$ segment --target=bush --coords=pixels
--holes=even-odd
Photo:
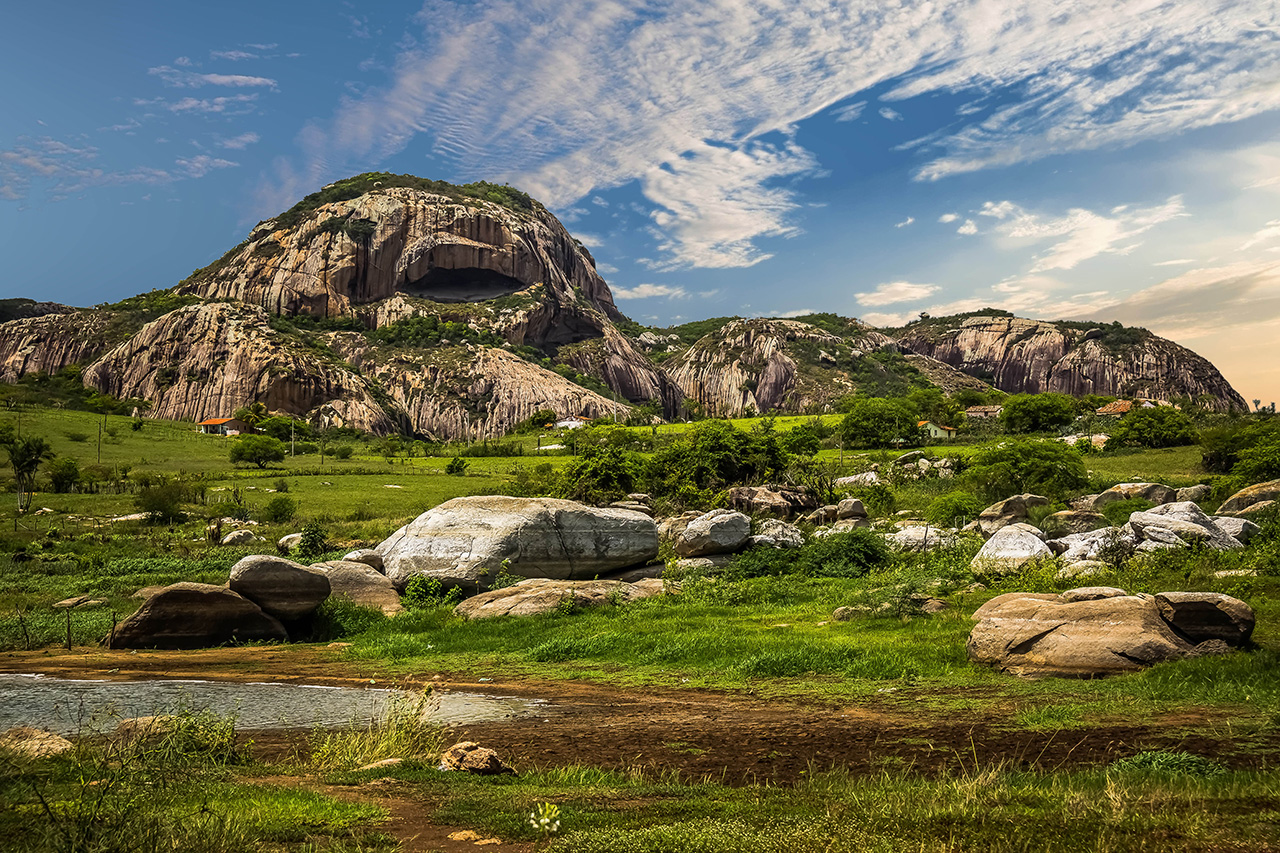
[[[886,448],[902,444],[919,444],[921,439],[921,431],[917,425],[919,418],[919,411],[905,400],[876,398],[855,398],[850,401],[848,411],[840,425],[840,435],[848,447]]]
[[[350,445],[343,444],[335,447],[332,452],[332,456],[337,459],[342,460],[350,459],[355,449]]]
[[[1106,444],[1107,450],[1116,447],[1136,447],[1159,448],[1191,445],[1197,443],[1198,437],[1191,419],[1184,413],[1168,406],[1134,409],[1124,417],[1116,427],[1111,430],[1111,435]]]
[[[814,577],[858,578],[886,565],[891,559],[889,548],[882,536],[870,530],[856,529],[849,531],[811,539],[799,550],[787,550],[771,548],[756,548],[739,555],[730,565],[726,573],[727,577],[749,578],[766,576],[795,575]]]
[[[437,578],[421,575],[415,575],[407,584],[401,598],[402,604],[406,607],[423,608],[454,604],[461,600],[464,594],[461,587],[454,587],[445,593],[442,582]]]
[[[69,457],[62,457],[55,459],[47,464],[47,470],[50,477],[52,490],[56,493],[69,493],[80,483],[81,473],[77,460]]]
[[[276,495],[267,502],[260,513],[260,520],[267,523],[282,523],[290,520],[296,515],[297,505],[293,499],[285,495]]]
[[[1058,441],[1019,439],[1004,442],[981,450],[973,456],[971,467],[962,475],[962,479],[984,496],[993,501],[1028,492],[1059,499],[1087,488],[1088,480],[1082,456],[1078,451]]]
[[[468,462],[460,456],[455,456],[450,459],[445,468],[445,474],[453,476],[464,476],[469,466]]]
[[[925,514],[926,520],[937,527],[961,527],[978,516],[985,507],[984,503],[975,496],[964,492],[954,492],[935,498],[929,505]]]
[[[1252,418],[1206,429],[1201,432],[1202,464],[1206,471],[1217,474],[1231,473],[1234,467],[1244,458],[1260,448],[1280,444],[1280,419],[1270,418]]]
[[[883,482],[851,489],[847,495],[861,500],[870,517],[887,517],[893,514],[897,509],[897,497],[892,488]]]
[[[84,443],[89,439],[89,435],[86,433],[75,431],[69,431],[64,434],[71,441],[77,443]]]
[[[140,511],[147,513],[149,520],[155,523],[169,523],[184,520],[186,516],[181,507],[183,492],[182,487],[176,483],[158,485],[145,487],[140,491],[135,500],[136,505]]]
[[[251,463],[260,468],[265,468],[269,462],[282,462],[285,457],[285,447],[279,440],[263,435],[249,435],[238,438],[232,446],[230,452],[230,461],[234,464],[245,462]]]
[[[1051,432],[1068,425],[1076,418],[1077,404],[1074,399],[1066,395],[1054,393],[1013,395],[1004,403],[1000,418],[1001,422],[1010,433],[1022,433]]]
[[[328,547],[323,529],[317,521],[311,521],[306,524],[301,532],[301,540],[294,553],[299,561],[303,561],[319,557],[325,553]]]
[[[610,444],[602,446],[588,446],[584,448],[580,457],[563,470],[557,492],[559,497],[589,503],[600,503],[619,499],[628,494],[636,491],[642,463],[639,455],[620,446]]]

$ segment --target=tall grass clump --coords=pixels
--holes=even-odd
[[[443,736],[440,730],[428,720],[437,700],[428,689],[421,694],[392,702],[382,717],[362,727],[353,727],[336,731],[317,730],[312,734],[310,765],[320,771],[350,770],[388,758],[424,761],[433,760],[443,748]]]

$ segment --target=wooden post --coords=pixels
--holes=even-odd
[[[71,608],[68,607],[65,612],[66,618],[66,647],[69,652],[72,647],[71,618]]]
[[[31,647],[30,639],[29,636],[21,608],[15,606],[15,612],[19,625],[19,626],[24,638],[24,648],[29,651]]]
[[[118,619],[118,615],[113,609],[112,614],[112,625],[108,641],[107,648],[114,648],[114,635],[117,625]]]

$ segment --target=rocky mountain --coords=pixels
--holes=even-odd
[[[1088,394],[1162,399],[1189,398],[1216,410],[1248,409],[1243,398],[1210,362],[1186,348],[1139,328],[1068,321],[1050,322],[1018,318],[1006,312],[989,310],[973,314],[923,319],[891,332],[905,349],[932,358],[1011,393],[1059,392],[1078,396]]]

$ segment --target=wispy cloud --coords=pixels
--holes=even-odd
[[[891,108],[887,107],[883,107],[878,110],[878,114],[883,118],[890,121],[899,121],[903,119],[902,114]]]
[[[838,108],[833,114],[837,122],[850,122],[855,120],[861,116],[867,105],[867,101],[863,100]]]
[[[938,220],[939,223],[947,224],[954,222],[960,218],[957,213],[945,213],[940,216]]]
[[[275,88],[277,83],[274,79],[257,76],[210,73],[199,73],[180,69],[169,66],[159,66],[148,69],[148,74],[160,77],[167,85],[178,88],[196,88],[210,85],[239,88],[248,87],[264,87]]]
[[[895,223],[894,228],[902,228],[910,225],[914,223],[915,221],[914,217],[908,216],[905,220]]]
[[[1153,266],[1161,267],[1166,266],[1180,266],[1193,264],[1197,262],[1195,259],[1174,259],[1157,262],[1154,263]]]
[[[162,98],[133,100],[135,106],[153,107],[175,113],[190,113],[241,114],[251,112],[256,109],[257,93],[204,98],[184,97],[174,102]]]
[[[613,287],[612,292],[615,299],[627,300],[664,297],[670,299],[685,299],[688,295],[684,287],[644,283],[631,288]]]
[[[207,155],[202,154],[189,158],[178,158],[175,163],[188,177],[199,178],[213,170],[226,168],[237,167],[238,163]]]
[[[895,281],[878,285],[874,291],[857,293],[855,298],[860,305],[876,307],[899,303],[920,301],[929,297],[940,291],[941,287],[931,284],[922,284],[903,281]]]
[[[176,178],[173,174],[163,169],[144,167],[128,169],[107,169],[98,162],[98,148],[85,144],[72,144],[48,137],[20,137],[12,148],[0,151],[0,200],[19,201],[28,198],[33,183],[38,182],[48,187],[51,198],[57,200],[92,187],[120,185],[136,183],[147,184],[168,183]]]
[[[794,143],[773,141],[800,121],[842,103],[834,117],[851,121],[870,91],[887,86],[885,114],[897,114],[900,101],[917,96],[964,93],[976,105],[991,95],[992,109],[963,109],[914,149],[930,160],[918,170],[922,180],[1037,159],[1056,153],[1119,146],[1242,119],[1280,106],[1280,7],[1257,0],[1189,0],[1171,6],[1162,0],[1079,0],[1067,6],[1031,0],[941,0],[931,5],[721,0],[663,6],[592,0],[481,0],[467,4],[428,0],[419,17],[423,33],[398,55],[390,86],[344,101],[332,118],[304,131],[304,163],[282,169],[275,194],[291,195],[359,164],[385,158],[422,136],[435,154],[471,174],[511,178],[555,207],[567,206],[595,191],[639,180],[648,199],[661,207],[666,261],[676,265],[743,266],[761,260],[760,238],[795,232],[795,206],[782,181],[817,172],[818,163]],[[728,202],[733,211],[721,217],[714,209]],[[165,72],[179,86],[193,79]],[[363,19],[352,22],[358,35],[366,31]],[[705,205],[696,193],[711,190]]]
[[[1008,201],[984,204],[983,215],[993,216],[1001,222],[996,227],[998,233],[1018,241],[1040,241],[1053,238],[1062,238],[1039,256],[1029,272],[1035,273],[1056,270],[1069,270],[1086,260],[1105,254],[1127,254],[1140,244],[1135,238],[1159,224],[1187,215],[1181,196],[1173,196],[1162,204],[1146,208],[1116,207],[1105,215],[1081,208],[1070,209],[1065,215],[1048,217],[1031,213]]]
[[[1273,242],[1280,239],[1280,220],[1273,220],[1268,222],[1252,236],[1239,247],[1241,251],[1260,245]]]
[[[240,61],[259,58],[258,54],[248,52],[241,50],[228,50],[224,51],[210,51],[210,55],[211,59],[219,60]]]
[[[223,148],[237,150],[241,150],[260,141],[260,136],[255,132],[246,132],[235,137],[221,140],[218,144]]]

